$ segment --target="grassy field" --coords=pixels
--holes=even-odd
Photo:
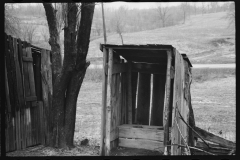
[[[124,44],[168,44],[172,45],[178,49],[182,53],[186,53],[193,64],[198,63],[235,63],[235,26],[228,27],[228,22],[226,18],[226,12],[220,12],[216,13],[213,13],[188,17],[185,24],[180,24],[173,26],[151,30],[138,32],[128,33],[123,33]],[[24,20],[24,22],[28,23],[39,24],[37,26],[35,39],[37,40],[34,44],[40,47],[51,49],[48,43],[44,41],[41,33],[43,29],[47,30],[47,25],[45,17],[19,17]],[[93,64],[97,64],[102,62],[100,57],[102,57],[102,53],[99,48],[99,44],[104,42],[103,38],[99,38],[91,41],[89,47],[89,52],[87,57],[91,62]],[[107,43],[112,44],[121,44],[120,37],[116,34],[112,34],[107,37]],[[63,45],[63,31],[60,36],[61,38],[61,45]]]
[[[191,16],[185,24],[181,24],[174,26],[152,30],[132,33],[123,33],[124,44],[168,44],[172,45],[177,48],[180,53],[186,53],[193,64],[198,63],[235,63],[235,28],[228,28],[228,21],[224,18],[227,12],[221,12],[215,13],[201,15]],[[98,57],[102,57],[102,53],[99,49],[99,44],[103,42],[103,38],[94,40],[90,44],[88,58]],[[112,44],[121,44],[119,36],[115,34],[107,37],[107,43]]]

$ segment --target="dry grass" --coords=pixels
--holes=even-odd
[[[192,63],[235,63],[235,28],[231,30],[227,28],[228,24],[227,20],[223,18],[226,14],[226,12],[220,12],[218,13],[213,13],[209,14],[192,16],[191,18],[187,20],[186,24],[182,24],[174,26],[152,30],[145,31],[132,33],[123,33],[124,44],[168,44],[172,45],[177,48],[177,50],[188,55]],[[89,53],[88,58],[95,57],[102,57],[102,53],[99,49],[99,44],[103,42],[103,38],[94,40],[90,44]],[[115,34],[107,37],[107,43],[112,44],[121,44],[119,36]]]

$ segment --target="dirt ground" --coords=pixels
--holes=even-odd
[[[192,101],[196,124],[199,127],[207,130],[229,140],[236,141],[236,99],[235,94],[236,84],[235,77],[231,77],[214,79],[199,83],[193,82],[191,87]],[[25,149],[25,150],[7,153],[7,156],[88,156],[99,156],[100,140],[101,112],[101,96],[102,82],[92,82],[88,81],[83,83],[78,99],[75,135],[74,139],[76,147],[71,150],[63,150],[40,146],[33,147]],[[112,155],[122,156],[131,155],[158,155],[161,153],[155,153],[150,151],[138,150],[127,150],[119,147],[118,150],[112,152]],[[87,138],[89,141],[89,145],[81,145],[81,141]]]

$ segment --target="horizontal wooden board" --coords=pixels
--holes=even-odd
[[[122,147],[135,148],[151,150],[155,150],[162,151],[162,153],[164,149],[163,142],[149,140],[139,139],[131,139],[119,138],[119,146]]]
[[[163,126],[151,126],[145,125],[131,124],[124,124],[117,127],[122,128],[141,128],[152,129],[163,130]]]
[[[141,63],[136,63],[134,64],[133,62],[132,67],[132,71],[135,72],[148,73],[157,74],[161,74],[165,75],[166,73],[166,65],[155,64]]]
[[[196,127],[195,128],[196,132],[205,140],[219,144],[221,146],[229,148],[234,149],[236,148],[236,144],[234,142],[230,141],[218,136],[204,130],[200,128]],[[195,135],[196,137],[200,137],[196,134]]]
[[[28,96],[30,97],[26,97],[25,100],[26,101],[36,101],[37,99],[37,97],[35,96]]]
[[[136,128],[132,127],[130,128],[124,127],[120,127],[119,130],[119,137],[122,138],[134,138],[141,139],[152,140],[159,141],[163,142],[163,130],[159,130],[155,128],[154,129],[144,128]]]
[[[128,68],[128,64],[126,63],[122,63],[124,64],[114,64],[113,67],[112,74],[120,73],[125,72],[126,72]]]

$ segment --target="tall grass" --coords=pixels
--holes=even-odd
[[[88,81],[97,82],[101,82],[103,78],[102,79],[103,73],[103,69],[97,68],[90,68],[88,69],[87,69],[86,73],[85,78],[84,80]]]
[[[225,78],[230,76],[234,76],[236,71],[235,72],[235,68],[194,68],[193,67],[192,72],[193,83],[196,82],[200,83],[205,81],[214,79],[219,78]],[[85,80],[87,81],[100,82],[102,81],[103,71],[102,69],[98,68],[90,68],[89,70],[88,68],[85,76]]]

